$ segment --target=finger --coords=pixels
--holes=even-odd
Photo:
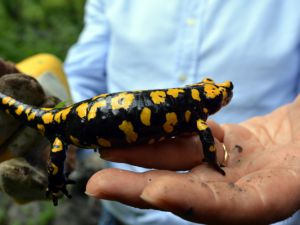
[[[171,176],[175,172],[165,171],[151,171],[144,173],[137,173],[113,168],[109,168],[100,171],[94,174],[89,180],[86,187],[86,194],[92,197],[100,199],[113,200],[121,202],[125,204],[141,208],[148,208],[151,206],[142,200],[140,196],[143,190],[147,184],[152,182],[158,177],[163,175],[167,175]]]
[[[191,179],[190,176],[179,174],[175,176],[164,176],[148,184],[141,195],[141,198],[153,206],[163,210],[170,211],[188,220],[201,223],[236,224],[266,224],[288,217],[299,208],[299,177],[295,177],[295,173],[287,170],[274,170],[272,171],[265,171],[246,177],[235,183],[225,182],[203,182]]]
[[[101,150],[100,154],[103,159],[111,161],[118,162],[128,163],[133,165],[140,166],[147,168],[163,169],[174,170],[188,170],[202,163],[204,156],[203,157],[202,146],[200,140],[198,136],[183,136],[168,140],[155,144],[138,146],[129,148],[121,149],[117,149]],[[218,142],[216,146],[217,148],[217,157],[219,162],[222,163],[224,160],[224,151],[222,145]]]
[[[185,136],[166,140],[165,141],[149,145],[145,145],[122,149],[114,149],[101,151],[101,157],[107,160],[118,162],[122,162],[144,167],[149,168],[165,169],[174,170],[186,170],[192,168],[193,166],[201,164],[203,159],[203,155],[199,138],[196,136]]]

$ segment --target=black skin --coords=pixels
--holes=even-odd
[[[209,115],[214,114],[222,107],[228,104],[231,99],[233,86],[231,82],[216,84],[210,79],[205,79],[201,82],[181,88],[125,92],[121,92],[96,96],[92,98],[61,109],[42,109],[29,106],[4,95],[0,94],[1,103],[0,109],[8,110],[10,114],[27,125],[37,129],[51,141],[51,149],[49,167],[49,182],[47,193],[52,196],[54,204],[56,205],[59,191],[70,197],[66,189],[66,184],[71,183],[64,175],[64,163],[66,156],[66,150],[69,144],[89,148],[105,148],[124,147],[151,143],[159,141],[163,138],[170,138],[185,133],[197,133],[202,143],[205,158],[219,173],[226,175],[217,162],[214,140],[210,129],[205,123]],[[147,107],[148,115],[142,118],[142,112]]]

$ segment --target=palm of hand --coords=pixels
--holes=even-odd
[[[219,210],[218,215],[219,222],[224,223],[224,220],[231,224],[234,222],[246,224],[269,223],[289,216],[298,209],[300,201],[300,182],[299,178],[300,174],[300,122],[298,113],[300,109],[300,98],[292,104],[281,108],[266,116],[253,118],[239,125],[224,125],[224,135],[223,140],[226,146],[230,146],[232,150],[228,168],[226,168],[227,176],[221,177],[217,183],[215,177],[207,173],[204,175],[197,169],[201,178],[209,182],[213,191],[220,194],[215,194],[215,203],[214,207]],[[243,148],[243,152],[238,152],[233,146],[238,143]]]
[[[206,223],[235,224],[248,224],[269,223],[287,217],[297,210],[300,205],[300,122],[299,116],[300,106],[300,97],[294,103],[280,108],[267,116],[254,118],[238,125],[212,126],[213,132],[217,138],[223,142],[230,151],[230,156],[228,167],[224,168],[227,176],[220,175],[205,164],[199,165],[199,160],[195,146],[190,138],[186,138],[187,147],[181,144],[182,140],[161,147],[157,147],[152,151],[148,149],[144,151],[139,150],[130,155],[121,150],[104,154],[105,158],[115,161],[120,161],[160,169],[191,169],[185,173],[179,173],[163,170],[152,171],[141,174],[125,171],[110,169],[99,172],[92,177],[87,187],[88,191],[92,185],[94,197],[117,200],[137,207],[154,208],[170,211],[188,220]],[[171,160],[163,157],[173,151],[173,156]],[[242,152],[233,147],[237,144],[243,148]],[[97,182],[97,188],[95,188],[95,182]],[[114,181],[110,180],[113,175]]]

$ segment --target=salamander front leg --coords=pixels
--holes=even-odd
[[[66,151],[67,145],[63,143],[63,141],[58,137],[56,137],[53,142],[51,148],[50,156],[50,160],[48,166],[48,187],[46,191],[46,196],[51,196],[53,200],[53,204],[56,205],[58,204],[58,199],[59,193],[60,191],[69,198],[71,198],[71,196],[68,192],[66,188],[66,186],[69,182],[66,180],[64,172],[64,164],[66,157]]]
[[[203,148],[204,157],[207,162],[211,165],[219,172],[223,175],[225,175],[225,171],[221,168],[219,163],[217,161],[216,153],[216,149],[214,139],[212,133],[210,129],[204,121],[200,119],[198,119],[196,123],[197,129]]]

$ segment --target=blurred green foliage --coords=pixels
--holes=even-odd
[[[10,203],[9,210],[8,212],[4,210],[1,210],[1,214],[5,213],[9,215],[2,216],[2,220],[0,220],[0,224],[3,225],[53,225],[53,221],[55,220],[56,212],[56,210],[54,206],[53,208],[53,204],[46,202],[41,202],[39,203],[31,203],[26,205],[20,206],[12,206],[12,203]],[[8,201],[7,198],[6,201]]]
[[[39,202],[35,202],[23,205],[18,205],[10,200],[6,195],[1,195],[0,212],[0,225],[53,225],[58,223],[54,223],[57,209],[53,206],[52,202],[47,202],[43,201]],[[60,209],[61,211],[61,206]]]
[[[38,53],[45,52],[54,54],[63,60],[68,49],[76,40],[83,24],[83,13],[85,0],[0,0],[0,58],[12,61],[17,62],[27,57]]]

